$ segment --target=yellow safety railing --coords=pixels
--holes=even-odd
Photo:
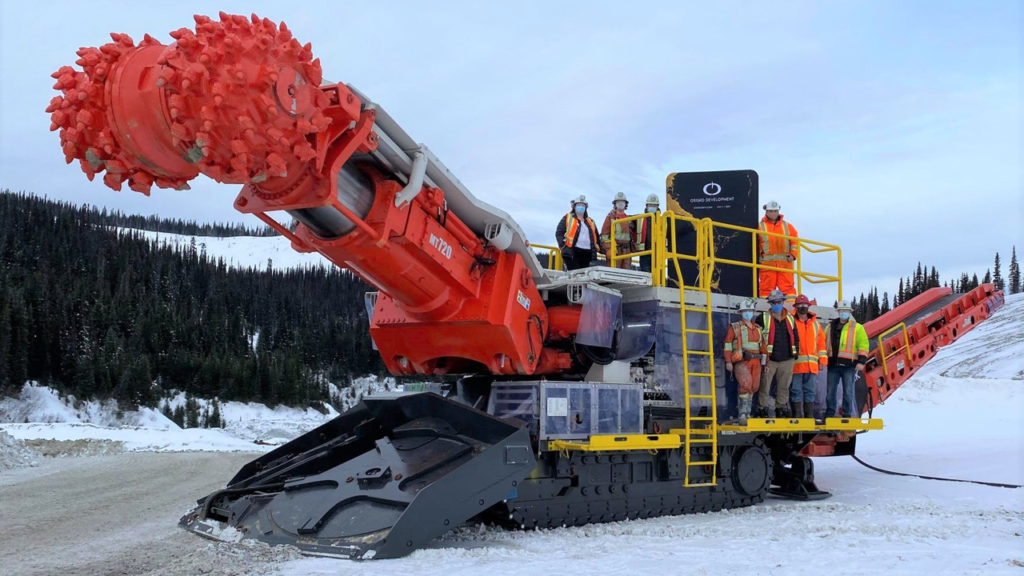
[[[722,264],[750,268],[752,273],[752,294],[758,294],[759,272],[763,270],[779,271],[780,268],[759,262],[759,240],[767,236],[788,240],[798,249],[793,272],[797,281],[796,290],[798,294],[803,292],[803,281],[816,284],[836,282],[837,286],[837,299],[842,299],[842,252],[839,246],[809,239],[762,231],[758,229],[711,221],[708,219],[712,228],[708,239],[713,243],[716,228],[751,234],[751,259],[744,261],[714,257],[712,265]],[[834,252],[836,256],[836,275],[831,275],[803,270],[803,251],[814,254]]]
[[[887,363],[888,359],[892,358],[898,355],[901,351],[905,351],[907,360],[906,366],[910,366],[912,361],[912,353],[910,349],[910,344],[909,335],[905,323],[901,322],[881,334],[877,337],[878,349],[881,353],[884,373],[888,379],[889,373]],[[900,330],[903,332],[903,345],[895,349],[888,354],[883,346],[883,339],[890,334]]]
[[[614,267],[617,263],[624,260],[630,263],[631,268],[633,258],[647,256],[651,258],[652,271],[652,277],[660,277],[655,271],[655,266],[659,264],[659,268],[664,268],[664,260],[657,258],[658,239],[664,238],[664,232],[660,227],[663,223],[664,219],[660,217],[658,213],[644,213],[615,220],[612,224],[612,229],[620,225],[628,225],[636,230],[639,239],[640,221],[647,220],[650,231],[650,245],[643,250],[621,254],[617,254],[617,242],[611,242],[609,252],[606,259],[609,264]]]
[[[753,294],[758,294],[759,272],[763,270],[778,271],[779,268],[759,262],[760,242],[765,236],[789,240],[796,248],[797,254],[794,264],[793,273],[796,279],[796,292],[802,294],[804,280],[810,284],[837,283],[837,299],[843,299],[842,278],[842,251],[839,246],[809,239],[762,231],[758,229],[717,222],[708,218],[700,219],[675,215],[672,211],[654,214],[646,213],[615,220],[612,225],[623,224],[638,228],[637,222],[642,219],[649,219],[651,223],[651,246],[645,246],[645,250],[624,254],[617,254],[617,244],[613,243],[606,260],[613,263],[625,260],[631,262],[633,257],[648,256],[652,258],[651,273],[653,286],[667,286],[670,263],[674,258],[696,261],[699,269],[709,267],[711,275],[719,265],[737,266],[749,268],[751,272]],[[720,257],[714,254],[713,246],[717,233],[722,230],[751,234],[751,257],[744,261]],[[704,262],[696,255],[679,254],[677,248],[677,222],[688,222],[696,228],[700,225],[709,227],[698,242],[709,245],[696,250],[711,260]],[[835,254],[835,274],[805,270],[805,254]]]
[[[546,252],[547,252],[548,264],[548,269],[563,270],[564,264],[560,249],[556,246],[545,245],[530,243],[528,248]]]

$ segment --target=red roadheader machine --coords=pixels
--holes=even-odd
[[[297,546],[308,554],[365,559],[403,556],[471,518],[517,527],[552,527],[720,510],[760,503],[769,492],[800,499],[828,496],[815,487],[811,457],[854,454],[857,431],[881,428],[881,421],[860,417],[889,396],[943,346],[959,338],[1001,306],[1003,295],[988,284],[964,295],[935,288],[868,325],[876,346],[857,395],[861,413],[826,419],[751,419],[745,427],[726,423],[736,408],[735,386],[716,357],[741,296],[715,293],[713,277],[722,265],[757,267],[753,253],[747,262],[715,258],[717,223],[672,213],[642,215],[662,241],[652,242],[653,273],[596,266],[570,273],[543,267],[521,229],[509,215],[474,196],[426,146],[416,143],[381,106],[349,84],[323,82],[320,64],[282,22],[221,14],[219,20],[196,16],[196,28],[173,31],[166,46],[147,35],[137,46],[128,36],[114,33],[108,45],[78,50],[77,69],[66,65],[55,73],[57,95],[47,108],[68,163],[77,161],[90,180],[100,173],[106,186],[149,194],[152,186],[182,190],[198,175],[241,186],[234,208],[259,218],[289,239],[297,251],[318,253],[377,288],[367,296],[371,338],[391,374],[460,377],[436,392],[365,400],[343,415],[246,465],[223,489],[207,496],[180,523],[186,529],[214,539],[242,537]],[[842,283],[838,248],[800,238],[801,255],[835,249],[838,270],[831,277],[797,268],[798,281]],[[695,251],[676,252],[678,230],[695,235]],[[293,233],[267,214],[284,211],[298,223]],[[823,321],[835,317],[832,308],[814,308]],[[696,276],[681,273],[681,261],[695,264]]]

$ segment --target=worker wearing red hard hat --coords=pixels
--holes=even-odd
[[[766,297],[774,290],[778,289],[788,297],[796,296],[793,273],[794,263],[797,257],[797,229],[787,222],[780,212],[781,207],[777,201],[771,201],[764,205],[765,215],[759,223],[759,229],[763,234],[758,234],[758,263],[769,268],[759,269],[759,297]],[[767,234],[776,234],[781,236],[771,236]]]
[[[741,302],[739,309],[741,320],[731,324],[726,335],[724,347],[725,365],[726,370],[732,373],[738,383],[738,423],[742,426],[746,426],[751,413],[753,394],[757,392],[760,384],[762,360],[767,356],[760,327],[753,321],[755,310],[754,300],[748,299]]]
[[[855,386],[858,372],[863,372],[868,359],[869,341],[864,327],[853,318],[851,304],[846,300],[840,300],[836,307],[839,317],[828,324],[825,333],[827,351],[828,373],[826,403],[826,417],[836,417],[838,385],[841,381],[843,388],[843,415],[849,417],[860,417],[860,411],[856,405]]]
[[[809,311],[810,301],[806,294],[797,296],[794,303],[795,311],[794,319],[799,345],[793,371],[793,378],[790,390],[790,405],[792,416],[796,418],[814,418],[815,388],[819,367],[824,368],[827,364],[827,352],[824,331],[815,314]]]

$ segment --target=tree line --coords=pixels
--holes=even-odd
[[[370,343],[363,294],[369,287],[348,272],[332,267],[274,270],[228,267],[222,259],[213,260],[193,247],[179,250],[149,241],[142,234],[114,232],[113,227],[155,224],[151,218],[139,219],[86,206],[81,207],[5,190],[0,196],[0,393],[15,395],[25,381],[34,380],[80,398],[115,398],[124,406],[155,406],[174,389],[198,397],[292,405],[329,400],[328,381],[344,387],[353,377],[383,373],[383,365]],[[219,234],[251,233],[251,228],[201,224],[179,221],[157,221],[154,227],[164,232],[189,233],[207,230]]]
[[[889,293],[884,291],[880,298],[877,287],[872,287],[866,294],[862,293],[851,301],[854,317],[863,322],[870,321],[932,288],[941,287],[948,287],[955,293],[965,293],[978,287],[982,284],[993,283],[996,289],[1012,295],[1024,291],[1019,264],[1014,245],[1006,278],[1002,273],[1002,262],[999,252],[995,254],[993,267],[988,269],[980,280],[976,273],[970,275],[964,272],[951,280],[941,281],[939,273],[934,266],[923,266],[919,261],[914,272],[900,281],[898,287],[893,293],[891,306]]]

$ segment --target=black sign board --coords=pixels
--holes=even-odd
[[[680,172],[669,175],[667,182],[667,209],[679,215],[691,216],[696,219],[709,218],[714,221],[749,228],[756,228],[760,217],[760,209],[758,195],[758,174],[752,170],[709,172]],[[739,266],[718,264],[712,279],[712,289],[716,292],[741,296],[754,296],[753,269]],[[752,235],[745,232],[716,228],[714,243],[716,257],[750,263],[753,258]],[[677,228],[677,252],[683,254],[695,254],[696,239],[691,226],[680,224]],[[687,285],[695,285],[696,263],[687,261],[683,267],[683,275]],[[671,277],[675,276],[674,267],[670,266]]]

